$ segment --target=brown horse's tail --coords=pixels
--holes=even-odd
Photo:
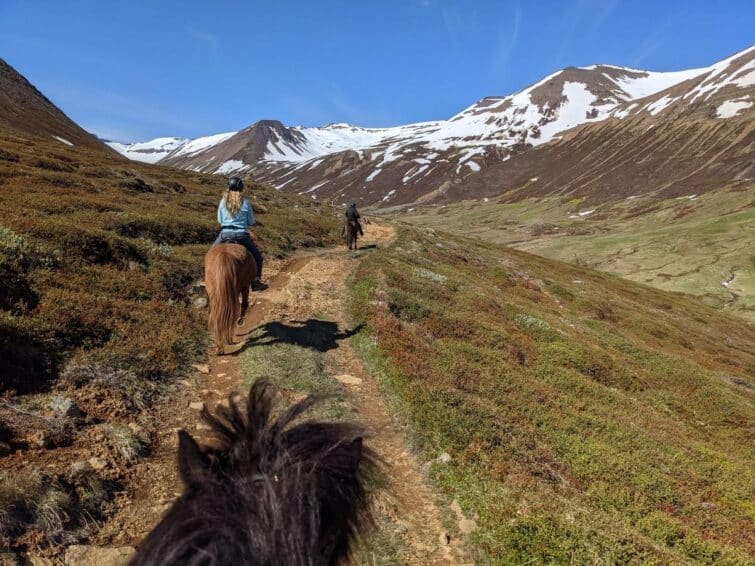
[[[225,345],[233,343],[233,332],[240,313],[236,276],[233,257],[222,252],[222,247],[214,247],[208,255],[205,266],[205,282],[209,304],[209,312],[208,325],[210,334],[218,349],[222,350]]]

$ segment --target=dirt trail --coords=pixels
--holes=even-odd
[[[400,425],[389,414],[378,385],[358,360],[347,339],[335,340],[325,357],[326,371],[340,382],[358,419],[370,433],[369,444],[384,461],[388,486],[374,498],[381,518],[400,539],[399,559],[404,565],[463,564],[460,542],[454,538],[443,542],[445,530],[433,493],[427,485],[416,458],[408,447]],[[176,431],[183,428],[200,437],[204,432],[197,416],[201,401],[211,408],[228,395],[243,388],[244,379],[238,356],[230,355],[221,357],[215,356],[189,380],[183,381],[172,402],[162,410],[163,427],[156,441],[153,456],[139,464],[132,477],[139,478],[129,498],[121,502],[120,511],[105,524],[94,543],[109,546],[136,545],[149,531],[179,494],[180,484],[175,467]],[[393,228],[371,224],[367,226],[361,253],[348,252],[344,247],[315,252],[266,265],[266,275],[270,288],[263,293],[253,293],[253,304],[238,334],[241,341],[235,350],[243,350],[243,338],[261,324],[277,321],[289,325],[324,317],[336,323],[340,332],[348,329],[342,303],[346,293],[346,281],[362,254],[393,239]]]

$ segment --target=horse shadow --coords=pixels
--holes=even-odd
[[[253,331],[255,335],[247,339],[242,349],[259,346],[266,346],[280,343],[297,345],[302,347],[324,352],[337,348],[339,341],[347,339],[356,334],[364,327],[363,323],[349,330],[341,331],[336,322],[313,319],[309,319],[305,321],[291,321],[291,325],[276,321],[266,323],[258,327]]]

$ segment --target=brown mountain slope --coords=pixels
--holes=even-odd
[[[4,60],[0,58],[0,129],[14,131],[29,136],[57,139],[58,142],[65,145],[70,144],[100,149],[112,153],[111,149],[93,135],[84,130],[69,118],[25,78]]]

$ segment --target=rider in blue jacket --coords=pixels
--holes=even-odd
[[[248,199],[243,198],[244,185],[242,180],[238,177],[230,177],[228,184],[228,189],[218,205],[217,218],[221,231],[213,244],[228,243],[236,243],[244,246],[254,258],[257,265],[257,276],[252,284],[252,289],[256,291],[267,289],[268,285],[261,280],[263,264],[263,259],[261,254],[251,238],[247,229],[255,224],[253,210]]]

